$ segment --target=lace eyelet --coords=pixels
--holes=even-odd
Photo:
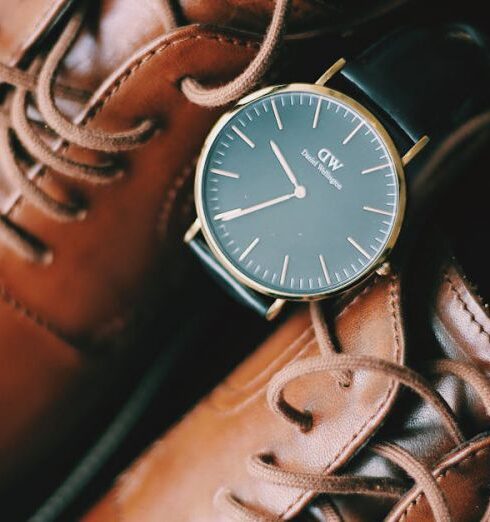
[[[344,380],[340,380],[339,379],[338,384],[341,389],[348,389],[351,387],[352,383],[352,375],[346,376],[346,379]]]
[[[79,222],[83,221],[87,218],[88,212],[88,208],[84,206],[80,206],[75,212],[74,216],[74,220]]]
[[[303,417],[303,418],[300,422],[299,427],[301,432],[306,433],[312,430],[313,428],[313,422],[314,420],[313,415],[311,411],[305,409],[302,413]]]
[[[197,80],[190,76],[185,76],[178,78],[175,82],[176,87],[177,87],[181,93],[185,95],[184,86],[184,82],[187,81],[197,81]]]
[[[156,117],[146,117],[136,121],[136,125],[141,125],[145,124],[149,127],[146,130],[143,135],[144,136],[143,141],[145,143],[154,137],[156,133],[164,127],[163,121]]]
[[[54,259],[54,255],[53,250],[49,249],[44,250],[46,251],[40,252],[39,256],[36,260],[37,263],[43,266],[49,266],[53,263]]]

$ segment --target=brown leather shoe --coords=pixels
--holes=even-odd
[[[59,450],[58,459],[71,457],[65,447],[78,438],[86,437],[99,420],[96,413],[121,392],[121,381],[148,362],[158,336],[170,339],[178,324],[174,319],[185,287],[181,242],[194,156],[218,112],[189,103],[178,87],[180,77],[211,73],[218,82],[231,79],[248,64],[257,45],[249,38],[193,26],[165,35],[158,11],[141,8],[131,1],[91,5],[88,15],[69,2],[21,2],[1,2],[1,60],[12,67],[0,66],[3,100],[0,118],[0,297],[0,486],[26,478],[26,471]],[[53,106],[53,98],[66,114],[75,117],[75,125]],[[5,11],[17,25],[7,28]]]
[[[445,248],[438,251],[433,238],[419,250],[428,252],[403,276],[392,273],[378,279],[334,314],[335,318],[327,328],[320,307],[300,311],[288,319],[277,332],[119,479],[115,489],[84,519],[89,522],[170,520],[174,522],[244,520],[374,521],[384,519],[402,521],[482,521],[490,496],[490,436],[488,432],[490,412],[490,317],[481,300]]]
[[[58,460],[76,459],[71,448],[99,429],[100,412],[122,395],[122,384],[129,388],[132,381],[127,378],[148,364],[156,347],[167,342],[178,325],[188,286],[198,295],[197,281],[187,278],[181,236],[186,227],[194,159],[209,128],[223,109],[204,108],[190,102],[179,88],[182,78],[189,76],[220,84],[232,79],[247,66],[259,47],[259,35],[192,26],[174,29],[175,21],[163,2],[106,1],[89,3],[85,14],[82,3],[65,0],[29,0],[21,2],[0,1],[0,80],[2,107],[0,114],[0,369],[0,488],[20,482],[25,489],[27,473],[36,467],[44,482]],[[289,55],[289,74],[295,67],[295,59]],[[302,16],[296,16],[295,28],[301,28]],[[329,58],[327,49],[320,67]]]

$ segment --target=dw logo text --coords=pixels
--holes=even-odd
[[[319,150],[317,155],[320,161],[323,163],[334,172],[344,166],[339,159],[335,157],[331,151],[325,148]]]

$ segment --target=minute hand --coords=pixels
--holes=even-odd
[[[245,209],[238,208],[215,215],[214,218],[215,220],[228,221],[263,209],[280,203],[288,200],[295,197],[295,193],[292,193],[275,198],[252,206]]]

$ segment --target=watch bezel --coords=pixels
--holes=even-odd
[[[304,83],[293,83],[289,84],[268,86],[244,97],[231,109],[226,112],[219,118],[210,131],[203,145],[197,162],[194,191],[196,209],[203,236],[212,253],[223,267],[242,284],[262,294],[277,299],[284,299],[292,301],[313,301],[337,296],[361,284],[375,273],[386,261],[395,245],[400,233],[405,212],[406,200],[406,187],[405,176],[401,156],[388,132],[378,119],[367,109],[353,98],[341,92],[321,85]],[[399,186],[397,205],[397,211],[392,229],[385,246],[374,261],[369,265],[367,270],[360,272],[356,277],[342,285],[330,290],[304,294],[296,293],[280,292],[256,281],[245,274],[230,261],[215,239],[208,222],[204,208],[203,196],[202,192],[206,161],[211,148],[220,132],[235,115],[249,105],[264,97],[274,94],[293,92],[298,91],[328,96],[350,106],[365,118],[380,136],[392,159]]]

